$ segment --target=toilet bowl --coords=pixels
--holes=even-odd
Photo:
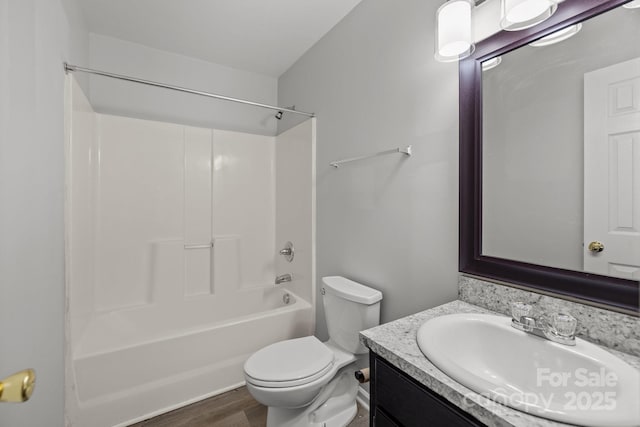
[[[355,356],[343,351],[329,343],[323,343],[313,336],[285,341],[266,347],[253,355],[247,362],[245,366],[245,376],[248,390],[257,400],[269,407],[280,407],[292,409],[309,405],[319,394],[322,388],[328,384],[336,375],[339,369],[355,362]],[[269,379],[256,378],[261,375],[254,365],[268,360],[282,368],[277,375],[266,375]],[[275,356],[279,349],[280,345],[287,345],[287,351],[281,353],[281,357],[273,358],[261,352],[270,351]],[[307,361],[309,367],[305,370],[293,365],[301,365]],[[291,362],[292,370],[284,368]]]
[[[353,374],[356,370],[356,355],[366,353],[367,349],[358,342],[358,331],[379,325],[379,311],[382,294],[378,291],[339,276],[324,277],[322,292],[330,339],[324,343],[312,336],[282,341],[268,346],[253,354],[246,362],[244,368],[247,389],[256,400],[268,407],[267,427],[345,427],[357,414],[356,399],[358,384]]]

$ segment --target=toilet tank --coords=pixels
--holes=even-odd
[[[379,325],[380,317],[380,302],[382,298],[381,292],[340,276],[322,277],[322,289],[323,303],[330,340],[348,352],[355,354],[367,353],[367,349],[359,341],[358,332]]]

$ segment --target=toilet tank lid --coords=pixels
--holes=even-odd
[[[322,278],[326,290],[338,296],[351,301],[363,304],[371,305],[381,300],[383,294],[379,291],[363,285],[346,278],[339,276],[329,276]]]

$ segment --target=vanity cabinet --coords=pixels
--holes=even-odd
[[[373,352],[370,352],[371,395],[370,400],[370,425],[376,427],[478,427],[485,426],[473,417],[416,381]]]

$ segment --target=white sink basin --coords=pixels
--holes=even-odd
[[[479,394],[523,412],[561,422],[594,427],[621,426],[640,426],[640,372],[616,356],[579,338],[575,346],[562,345],[517,330],[510,325],[512,319],[501,316],[482,314],[453,314],[438,317],[427,321],[418,330],[417,341],[421,350],[433,364],[449,376]]]

